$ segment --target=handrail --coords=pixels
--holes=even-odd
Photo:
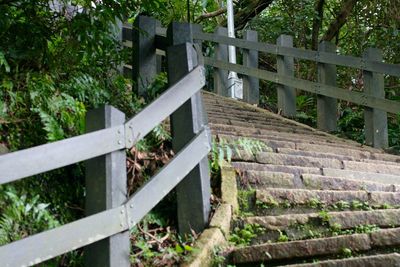
[[[35,147],[15,152],[10,153],[0,156],[0,184],[10,182],[79,162],[125,148],[130,148],[147,134],[164,119],[183,104],[187,100],[197,92],[205,85],[204,76],[204,70],[202,66],[198,66],[187,75],[171,87],[142,111],[123,125],[98,131]]]
[[[177,66],[169,68],[169,83],[173,85],[133,118],[125,121],[125,114],[115,108],[107,106],[91,111],[87,117],[87,130],[92,132],[52,143],[38,146],[0,156],[0,184],[11,182],[78,162],[86,161],[86,205],[85,210],[90,216],[25,238],[0,247],[0,261],[2,266],[31,266],[76,249],[87,246],[100,240],[108,239],[89,247],[85,254],[88,261],[97,260],[97,254],[101,253],[110,257],[109,266],[129,266],[128,254],[129,242],[128,229],[134,226],[175,187],[183,180],[188,181],[177,188],[177,198],[185,201],[179,201],[177,206],[179,229],[180,233],[186,233],[193,229],[200,232],[206,226],[209,215],[210,203],[210,191],[207,155],[211,148],[210,132],[207,126],[207,120],[201,116],[203,108],[200,91],[205,84],[205,72],[203,66],[198,66],[198,55],[190,43],[169,47],[170,43],[165,36],[159,36],[155,38],[156,45],[151,47],[150,58],[155,59],[156,46],[169,56],[170,62],[178,62]],[[172,160],[166,165],[131,197],[126,199],[126,160],[125,149],[129,148],[142,139],[167,116],[171,116],[171,127],[173,131],[172,147],[176,154]],[[132,39],[138,38],[138,32],[125,29],[122,34],[129,39],[123,44],[132,46]],[[110,256],[116,253],[124,253],[124,258],[117,260]],[[191,195],[194,207],[180,204],[189,202],[186,195]],[[149,80],[153,79],[153,71],[140,73],[146,76]],[[146,50],[142,41],[140,48]],[[183,120],[185,124],[179,125]]]
[[[332,64],[360,69],[368,71],[381,73],[397,77],[400,77],[400,64],[392,64],[374,61],[352,56],[340,55],[333,53],[307,50],[298,48],[284,47],[277,45],[232,38],[211,33],[197,32],[193,32],[193,38],[198,40],[207,41],[229,45],[232,45],[240,48],[259,51],[281,56],[288,56],[320,63]]]
[[[185,102],[205,85],[205,75],[203,66],[198,66],[182,79],[175,84],[150,104],[137,115],[126,122],[127,127],[125,128],[126,132],[126,139],[127,147],[130,147],[140,139],[150,132],[153,128]],[[140,124],[140,128],[135,126]]]
[[[0,247],[0,261],[4,267],[27,266],[37,264],[65,253],[72,250],[88,245],[133,227],[187,175],[198,163],[202,159],[207,155],[210,150],[210,133],[208,127],[202,131],[188,144],[165,166],[123,205],[96,214],[67,224],[11,243]]]
[[[280,75],[274,72],[246,67],[238,64],[234,64],[223,61],[216,60],[209,57],[204,57],[204,63],[213,67],[234,71],[241,74],[255,77],[288,86],[295,87],[302,90],[343,100],[366,106],[373,108],[377,108],[387,112],[396,114],[400,113],[400,102],[376,97],[361,92],[345,90],[341,88],[320,83],[313,82],[293,77]]]

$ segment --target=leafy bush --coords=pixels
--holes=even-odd
[[[51,213],[49,209],[49,204],[40,203],[38,194],[32,197],[25,194],[20,195],[11,187],[0,187],[0,194],[3,196],[0,200],[0,215],[0,245],[3,245],[13,241],[21,239],[29,235],[45,230],[59,226],[59,221]]]

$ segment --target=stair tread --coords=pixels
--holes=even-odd
[[[270,243],[236,248],[232,250],[231,254],[232,258],[232,262],[236,264],[247,263],[265,262],[277,260],[290,259],[297,259],[314,257],[331,255],[332,256],[341,254],[344,248],[345,248],[357,253],[388,247],[399,246],[400,240],[398,237],[400,233],[400,228],[394,228],[392,229],[382,229],[369,233],[342,235],[337,236],[302,240],[284,242]]]
[[[386,209],[384,210],[373,210],[365,211],[361,210],[355,211],[337,211],[322,213],[288,214],[289,215],[267,216],[253,216],[244,218],[244,223],[258,224],[270,230],[284,230],[291,226],[303,225],[309,223],[314,223],[317,219],[329,226],[335,225],[341,229],[350,229],[362,225],[375,225],[379,227],[385,227],[400,226],[400,209]]]
[[[381,192],[351,191],[320,190],[295,189],[266,188],[261,190],[256,190],[256,198],[257,200],[267,204],[281,203],[283,204],[288,202],[300,205],[307,205],[313,202],[317,202],[326,205],[332,205],[341,201],[347,201],[345,202],[356,201],[367,202],[371,205],[382,205],[386,204],[391,205],[400,205],[400,192]]]
[[[302,156],[282,154],[271,152],[261,152],[256,154],[256,160],[258,163],[278,165],[300,166],[305,167],[327,168],[342,169],[342,163],[339,159],[318,158],[306,156]]]
[[[322,171],[323,175],[328,176],[337,177],[341,177],[359,180],[365,180],[382,183],[387,184],[400,184],[400,173],[396,174],[398,175],[384,173],[368,172],[364,171],[360,171],[345,169],[341,169],[323,168]]]
[[[236,248],[231,252],[232,262],[236,264],[245,263],[266,262],[276,260],[299,258],[304,258],[316,256],[320,256],[334,254],[339,254],[345,247],[358,252],[366,251],[371,249],[371,240],[369,234],[354,234],[352,235],[347,235],[332,237],[313,239],[294,241],[275,243],[267,243],[259,245],[249,246],[240,248]]]
[[[400,187],[397,185],[389,183],[389,184],[375,182],[375,181],[364,180],[360,180],[348,178],[330,176],[326,176],[313,174],[302,174],[301,177],[302,182],[305,188],[309,189],[320,190],[356,190],[375,191],[392,192],[396,192],[400,191]]]
[[[307,189],[316,190],[346,190],[357,191],[361,190],[371,192],[371,191],[394,192],[400,192],[400,185],[380,183],[372,181],[368,181],[346,178],[341,177],[325,176],[318,174],[302,173],[298,179],[294,173],[262,170],[259,171],[255,170],[246,170],[242,172],[240,181],[243,186],[249,186],[260,189],[265,188]]]
[[[386,154],[381,150],[362,145],[357,142],[340,138],[278,115],[241,102],[204,92],[204,98],[210,121],[209,125],[213,135],[228,141],[236,141],[241,138],[248,138],[264,142],[269,148],[258,153],[233,152],[231,165],[239,172],[238,179],[241,190],[248,190],[239,201],[249,201],[242,206],[246,212],[254,212],[259,215],[246,217],[234,222],[239,226],[256,223],[265,227],[267,231],[254,238],[251,243],[270,242],[244,247],[235,247],[230,253],[230,263],[249,265],[270,262],[275,266],[284,262],[289,263],[309,261],[314,257],[322,262],[292,265],[287,266],[363,266],[400,265],[400,255],[395,253],[371,256],[372,253],[381,253],[388,248],[400,245],[400,198],[400,156]],[[360,256],[350,259],[336,259],[346,247],[356,254],[366,252],[369,256]],[[287,235],[288,242],[272,242],[280,240],[275,236],[280,231]],[[318,234],[307,235],[299,233],[314,229]],[[372,225],[383,229],[367,228]],[[341,230],[334,233],[333,227]]]
[[[383,254],[368,256],[354,257],[346,259],[337,259],[322,261],[314,263],[294,264],[286,265],[284,266],[291,267],[337,267],[341,266],[352,267],[368,267],[391,266],[400,266],[400,254],[396,253],[391,253],[387,254]]]

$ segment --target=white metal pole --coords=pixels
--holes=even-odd
[[[234,20],[233,5],[232,0],[227,0],[227,8],[228,24],[227,22],[228,30],[228,36],[231,38],[235,38]],[[234,46],[229,46],[229,62],[235,64],[236,62],[236,50]]]
[[[242,91],[241,84],[239,80],[236,72],[230,71],[229,70],[228,81],[228,85],[230,90],[230,94],[232,98],[240,98],[242,94],[243,93],[239,93]],[[228,30],[228,37],[233,38],[235,38],[234,17],[233,4],[232,0],[227,0],[227,10],[228,24],[227,22]],[[228,46],[228,55],[229,63],[236,64],[236,50],[235,46]]]

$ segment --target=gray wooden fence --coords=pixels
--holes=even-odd
[[[86,161],[86,211],[87,217],[0,247],[0,266],[32,266],[78,248],[85,247],[85,266],[130,267],[129,256],[130,249],[129,230],[134,226],[177,185],[179,231],[186,233],[192,229],[199,233],[207,224],[210,207],[210,185],[207,155],[210,150],[210,134],[200,93],[201,88],[205,85],[205,69],[199,62],[201,57],[185,38],[175,42],[164,43],[166,52],[171,63],[169,75],[170,88],[137,115],[126,121],[122,112],[110,106],[106,106],[89,112],[87,116],[87,134],[7,154],[0,156],[0,184],[8,183],[75,163]],[[127,199],[126,192],[126,165],[125,150],[133,146],[166,118],[170,115],[173,134],[173,147],[176,153],[174,158],[132,196]],[[154,64],[154,57],[147,53],[135,55],[137,62],[146,62],[135,75],[147,75],[143,83],[150,82],[155,72],[147,64]],[[172,24],[170,28],[171,34],[178,37],[181,25]],[[151,46],[144,48],[143,40],[139,40],[140,49],[147,51],[152,50]],[[146,87],[136,87],[139,91]]]
[[[328,42],[320,43],[318,51],[305,50],[293,47],[293,41],[291,36],[281,35],[275,44],[262,43],[257,41],[257,32],[245,30],[243,39],[227,38],[227,29],[219,27],[214,33],[202,33],[200,25],[191,25],[192,38],[196,44],[205,41],[215,43],[214,57],[204,57],[204,64],[215,68],[213,76],[215,93],[226,96],[228,95],[227,80],[227,71],[231,70],[241,74],[244,80],[244,101],[256,105],[259,101],[259,79],[270,81],[277,84],[278,106],[284,116],[293,117],[296,113],[296,89],[317,94],[317,125],[319,129],[330,132],[337,130],[337,112],[338,99],[364,106],[365,129],[366,143],[378,148],[388,147],[387,113],[400,114],[400,103],[396,101],[385,99],[383,74],[400,77],[400,65],[383,63],[381,50],[371,48],[366,51],[363,58],[337,54],[335,46]],[[364,79],[364,92],[352,91],[337,87],[336,82],[337,77],[336,66],[343,66],[362,70]],[[294,59],[306,60],[317,63],[318,69],[318,81],[314,82],[294,77]],[[166,30],[158,26],[154,19],[151,33],[142,37],[145,44],[148,39],[153,38],[154,54],[165,46],[167,37]],[[264,52],[277,56],[277,73],[258,69],[258,52]],[[243,50],[243,65],[228,63],[227,45],[233,45]],[[142,17],[138,21],[148,22],[149,18]],[[134,79],[142,81],[139,76],[135,74]],[[130,26],[126,25],[125,31],[129,31]]]
[[[276,45],[263,43],[252,40],[234,39],[215,33],[215,34],[196,32],[193,37],[200,40],[214,42],[219,46],[224,45],[234,45],[245,50],[244,55],[252,51],[253,53],[264,52],[277,56],[277,73],[259,69],[255,61],[251,67],[244,61],[245,65],[232,64],[220,59],[220,54],[214,58],[206,57],[204,61],[206,65],[212,66],[217,69],[232,70],[247,77],[252,77],[278,83],[278,107],[284,115],[290,117],[295,115],[296,107],[295,88],[317,94],[317,125],[319,129],[327,131],[337,131],[337,100],[343,100],[364,106],[365,129],[366,143],[378,148],[388,147],[387,113],[400,114],[400,103],[396,101],[385,99],[383,74],[400,77],[400,65],[390,64],[382,62],[382,54],[380,50],[371,48],[367,50],[362,58],[350,56],[338,55],[333,44],[326,42],[321,43],[317,52],[293,47],[292,37],[283,35],[278,38]],[[336,86],[337,73],[336,66],[350,67],[362,70],[364,79],[364,92],[343,89]],[[315,62],[318,66],[318,81],[314,82],[294,77],[294,58]],[[254,86],[246,90],[257,90],[251,95],[258,95],[258,86]],[[253,103],[257,101],[244,100]]]

